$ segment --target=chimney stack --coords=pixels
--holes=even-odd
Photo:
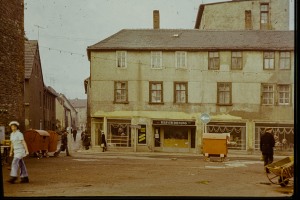
[[[154,10],[153,13],[153,29],[159,29],[160,27],[159,11],[160,10]]]

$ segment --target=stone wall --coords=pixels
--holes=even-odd
[[[13,120],[19,121],[20,125],[20,130],[24,132],[24,47],[24,0],[15,0],[3,1],[1,0],[0,13],[0,35],[1,39],[0,52],[0,64],[1,68],[0,79],[0,126],[5,126],[5,132],[11,132],[8,123]]]

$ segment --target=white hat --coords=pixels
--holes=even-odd
[[[19,123],[16,121],[12,121],[8,124],[10,125],[8,126],[15,125],[19,126]]]

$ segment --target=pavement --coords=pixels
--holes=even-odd
[[[148,152],[130,152],[126,151],[126,152],[119,150],[110,150],[108,147],[108,151],[104,152],[106,155],[113,156],[128,156],[133,157],[131,156],[140,157],[144,156],[147,157],[169,157],[176,158],[174,157],[189,158],[197,158],[201,157],[205,158],[203,154],[189,153],[167,152],[150,151]],[[75,142],[72,134],[68,134],[68,140],[69,152],[75,156],[88,155],[92,155],[103,154],[102,149],[93,149],[90,147],[87,151],[82,145],[81,136],[81,132],[82,131],[78,130]],[[261,160],[261,152],[258,150],[252,151],[242,150],[228,149],[227,160],[239,159],[246,160]],[[294,151],[284,151],[274,150],[274,160],[279,160],[289,156],[294,156]],[[58,149],[60,146],[60,140],[58,143]]]

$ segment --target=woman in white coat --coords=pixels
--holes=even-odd
[[[11,128],[12,132],[10,136],[11,144],[10,152],[10,156],[14,155],[13,160],[11,166],[11,172],[10,174],[11,178],[7,181],[10,183],[15,183],[18,177],[18,171],[20,167],[20,174],[21,182],[19,183],[29,183],[28,175],[26,167],[23,158],[27,156],[29,154],[27,146],[23,135],[19,130],[19,123],[16,121],[11,121],[9,125]]]

